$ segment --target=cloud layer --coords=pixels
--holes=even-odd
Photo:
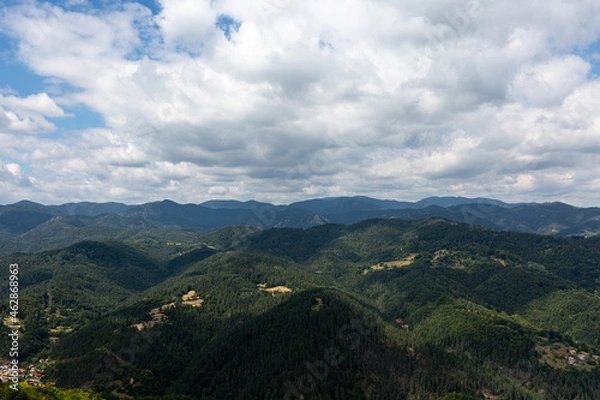
[[[0,201],[9,202],[25,197],[45,203],[83,200],[139,202],[168,198],[183,202],[199,202],[212,198],[256,199],[284,203],[309,197],[365,194],[370,196],[412,200],[431,195],[490,196],[510,201],[566,201],[580,205],[600,205],[600,83],[593,71],[598,55],[585,50],[600,38],[600,3],[593,0],[528,2],[487,0],[402,2],[381,0],[257,0],[253,1],[161,0],[158,14],[137,3],[102,2],[102,7],[84,1],[44,3],[29,1],[0,9],[0,32],[13,42],[11,57],[45,80],[46,86],[29,96],[6,92],[0,96],[0,172],[3,188]],[[106,127],[67,132],[59,126],[79,106],[102,115]]]

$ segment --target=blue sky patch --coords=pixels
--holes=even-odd
[[[69,117],[51,118],[47,118],[57,126],[59,130],[71,131],[74,130],[80,130],[98,128],[103,128],[105,125],[104,119],[101,114],[94,112],[83,106],[75,107],[61,107]]]
[[[600,75],[600,39],[586,48],[584,52],[585,58],[591,63],[592,67],[591,73],[595,79]]]
[[[0,92],[7,92],[13,91],[21,97],[25,97],[32,94],[43,92],[44,82],[44,78],[35,74],[28,69],[21,63],[14,58],[14,49],[12,49],[9,40],[4,36],[0,35]]]
[[[241,21],[238,21],[229,16],[222,14],[217,19],[216,24],[215,22],[216,27],[222,30],[226,38],[230,41],[231,39],[231,35],[233,31],[238,32],[241,25]]]
[[[137,3],[142,5],[146,7],[151,10],[153,15],[156,15],[160,13],[162,9],[159,4],[158,0],[91,0],[90,2],[93,7],[97,9],[104,10],[116,8],[118,9],[122,7],[125,3]]]
[[[160,13],[162,9],[159,4],[158,0],[138,0],[134,1],[129,1],[131,2],[135,2],[143,5],[151,10],[153,15],[156,15]]]

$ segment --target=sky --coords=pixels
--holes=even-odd
[[[311,198],[360,195],[397,200],[416,200],[430,196],[490,197],[506,201],[561,201],[580,206],[600,206],[600,3],[596,0],[413,0],[60,0],[45,2],[29,0],[2,0],[0,8],[0,204],[27,199],[46,204],[86,201],[114,201],[132,204],[168,199],[183,203],[198,203],[212,199],[260,200],[280,204]]]

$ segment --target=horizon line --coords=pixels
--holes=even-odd
[[[165,202],[171,202],[180,205],[192,205],[201,206],[206,203],[213,202],[227,202],[248,203],[253,202],[277,207],[289,206],[298,203],[310,201],[346,199],[358,199],[360,198],[379,201],[387,201],[401,203],[417,204],[429,199],[463,199],[475,202],[480,201],[481,203],[496,202],[505,204],[511,206],[536,205],[553,204],[562,204],[578,208],[597,208],[600,206],[582,206],[558,200],[541,202],[537,201],[523,201],[511,202],[490,197],[483,197],[479,196],[475,197],[459,196],[430,196],[422,198],[418,200],[404,200],[389,198],[381,198],[362,195],[353,195],[351,196],[330,196],[309,198],[288,203],[274,203],[253,199],[241,200],[233,198],[214,198],[197,203],[189,202],[181,202],[168,198],[136,203],[123,202],[114,200],[104,201],[81,200],[62,203],[43,203],[25,198],[13,203],[0,204],[2,207],[20,204],[21,203],[30,203],[47,207],[58,207],[73,204],[80,204],[84,203],[95,204],[118,204],[132,207],[142,205]]]

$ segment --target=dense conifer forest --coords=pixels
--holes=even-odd
[[[2,262],[20,264],[21,362],[34,364],[46,358],[45,375],[60,388],[29,388],[16,393],[2,386],[2,398],[52,398],[226,399],[600,399],[600,238],[564,238],[498,231],[436,218],[414,221],[374,219],[351,225],[328,224],[306,229],[278,228],[263,230],[234,225],[208,234],[182,234],[175,243],[172,230],[162,239],[156,230],[124,240],[85,241],[60,249],[37,253],[18,253],[2,258]],[[8,298],[5,284],[0,295]],[[9,315],[4,302],[0,312]],[[96,392],[85,395],[75,389]]]

